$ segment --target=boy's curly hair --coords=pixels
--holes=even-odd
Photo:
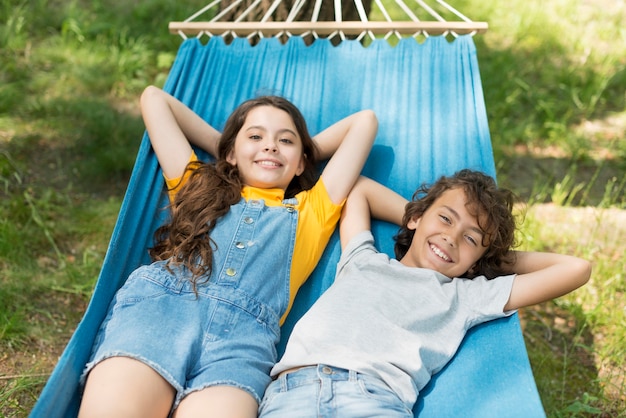
[[[480,227],[485,233],[483,245],[487,247],[486,251],[473,268],[463,276],[471,279],[482,274],[489,279],[511,273],[511,266],[514,261],[514,253],[510,250],[516,246],[515,236],[516,220],[513,211],[514,204],[517,199],[510,190],[498,187],[493,178],[479,171],[464,169],[451,176],[443,176],[430,186],[422,184],[413,195],[412,199],[406,206],[401,228],[395,238],[395,254],[397,259],[403,258],[411,244],[415,231],[406,227],[409,221],[421,217],[444,192],[451,189],[461,188],[466,194],[468,211],[477,218]]]

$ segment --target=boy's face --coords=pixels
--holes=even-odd
[[[411,267],[429,268],[445,275],[450,278],[461,277],[481,258],[488,247],[483,246],[485,234],[479,226],[478,219],[467,211],[466,204],[467,200],[463,189],[457,188],[445,191],[425,212],[422,217],[411,220],[406,226],[410,229],[416,230],[411,245],[405,256],[400,260],[402,264]]]

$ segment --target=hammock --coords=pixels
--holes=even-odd
[[[261,36],[254,47],[245,38],[235,37],[228,45],[221,36],[211,37],[205,45],[197,38],[183,40],[164,88],[188,105],[214,126],[221,130],[228,115],[243,100],[262,94],[279,94],[291,100],[302,110],[312,134],[355,111],[371,107],[379,118],[379,133],[363,174],[385,184],[409,198],[418,185],[464,168],[479,169],[495,177],[495,169],[474,43],[471,36],[455,34],[456,38],[452,43],[442,36],[429,36],[420,44],[412,36],[400,38],[394,48],[384,39],[372,40],[367,49],[357,40],[345,40],[335,47],[328,38],[318,39],[308,47],[300,36],[290,36],[285,40]],[[31,412],[31,417],[76,417],[80,401],[79,378],[88,359],[95,335],[115,292],[136,267],[149,262],[146,248],[152,244],[152,233],[165,219],[163,208],[167,202],[163,189],[163,179],[148,138],[144,135],[100,275],[87,310]],[[422,417],[540,417],[545,416],[530,367],[518,317],[514,315],[475,327],[468,334],[454,359],[423,390],[414,409],[415,415]],[[292,310],[282,330],[280,353],[295,322],[332,282],[340,252],[339,238],[335,233],[314,273],[299,292]],[[395,226],[374,221],[373,232],[380,250],[392,255]]]

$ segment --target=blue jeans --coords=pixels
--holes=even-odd
[[[312,418],[322,417],[326,418],[337,417],[345,418],[372,417],[392,417],[413,418],[414,414],[402,401],[384,382],[377,378],[361,374],[356,372],[324,365],[319,365],[299,369],[290,373],[283,373],[274,381],[270,384],[266,391],[259,409],[259,418]]]

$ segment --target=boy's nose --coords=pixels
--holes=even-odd
[[[442,237],[446,243],[452,247],[456,247],[456,239],[452,236],[446,233],[442,233]]]

